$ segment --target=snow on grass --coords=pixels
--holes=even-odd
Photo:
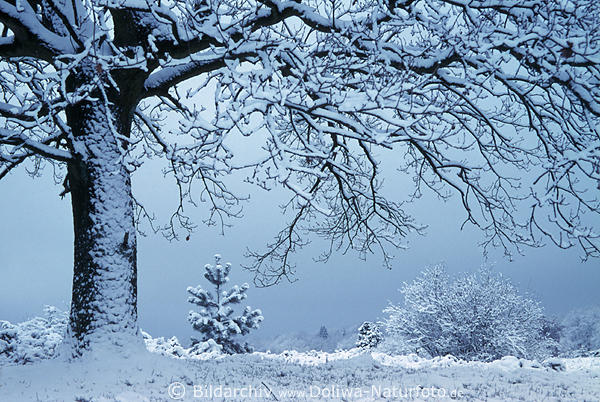
[[[403,356],[392,356],[353,349],[334,353],[312,352],[303,353],[291,351],[278,354],[260,352],[243,355],[200,354],[195,358],[173,358],[147,352],[121,357],[92,356],[75,361],[57,358],[26,365],[0,367],[0,400],[12,401],[170,401],[171,395],[187,401],[200,400],[288,400],[372,400],[431,399],[433,393],[446,396],[442,400],[600,400],[600,358],[562,359],[565,371],[556,371],[543,364],[509,357],[491,363],[467,362],[448,357],[424,359],[415,355]]]
[[[509,356],[489,363],[464,361],[451,356],[426,359],[413,354],[395,356],[376,351],[371,352],[356,348],[333,352],[288,350],[280,353],[260,352],[241,355],[225,355],[207,346],[211,353],[203,353],[197,348],[183,348],[175,336],[169,339],[155,338],[143,332],[147,350],[134,345],[115,354],[113,349],[104,348],[72,362],[66,359],[65,349],[59,348],[66,321],[66,315],[51,308],[46,311],[46,318],[36,318],[21,324],[0,323],[0,401],[118,401],[223,400],[375,400],[429,399],[450,400],[600,400],[600,357],[584,357],[565,359],[554,358],[539,362]]]

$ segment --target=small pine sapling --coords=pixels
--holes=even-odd
[[[367,321],[360,326],[358,330],[358,340],[356,346],[359,348],[367,349],[377,347],[383,339],[381,332],[377,324]]]
[[[327,329],[323,324],[320,328],[319,333],[319,337],[323,339],[327,339],[329,337]]]
[[[195,330],[201,333],[200,339],[192,338],[192,346],[203,350],[203,345],[215,343],[221,347],[223,352],[230,354],[251,352],[252,348],[246,343],[242,344],[237,338],[247,334],[252,329],[258,328],[263,319],[261,310],[252,310],[248,305],[243,311],[241,315],[235,316],[232,306],[238,304],[247,297],[246,291],[250,286],[246,283],[240,286],[235,285],[228,291],[223,290],[223,286],[229,281],[230,263],[221,264],[221,257],[218,253],[215,257],[215,265],[206,264],[204,277],[215,287],[215,292],[211,293],[200,286],[186,288],[189,295],[188,301],[200,307],[199,311],[190,311],[188,319]]]

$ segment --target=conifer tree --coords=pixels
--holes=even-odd
[[[382,335],[379,328],[377,324],[367,321],[360,326],[358,330],[359,334],[358,336],[358,340],[356,344],[357,347],[366,349],[369,348],[373,348],[379,345],[382,340]]]
[[[263,319],[261,311],[257,309],[253,311],[248,305],[239,316],[234,316],[234,310],[232,306],[238,304],[247,297],[246,292],[249,286],[246,282],[240,286],[235,285],[228,291],[223,290],[223,286],[229,281],[230,263],[221,264],[221,257],[218,253],[215,257],[215,265],[206,264],[204,277],[216,288],[213,294],[200,286],[194,287],[188,287],[187,291],[190,295],[187,301],[200,307],[200,311],[190,311],[188,318],[194,329],[202,334],[199,339],[192,338],[192,346],[199,346],[206,342],[210,343],[214,342],[222,348],[223,352],[231,354],[251,352],[252,348],[246,343],[241,344],[236,337],[246,335],[252,329],[258,328]]]
[[[319,333],[319,337],[323,339],[327,339],[329,337],[327,329],[323,324],[320,328]]]

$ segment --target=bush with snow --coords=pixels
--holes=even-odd
[[[251,352],[252,348],[246,343],[239,342],[238,337],[248,334],[250,330],[258,328],[263,319],[261,311],[246,307],[241,315],[235,316],[232,306],[238,304],[247,297],[246,291],[250,286],[246,283],[240,286],[235,285],[228,291],[223,290],[223,286],[229,281],[230,263],[221,264],[221,256],[217,254],[215,258],[215,265],[205,264],[205,277],[215,288],[215,292],[211,293],[200,286],[186,288],[190,296],[187,301],[200,307],[199,311],[190,311],[188,318],[194,329],[202,335],[199,339],[192,338],[193,348],[199,353],[214,350],[217,345],[221,347],[223,352],[230,354]]]
[[[13,364],[22,365],[52,358],[57,355],[59,345],[62,343],[68,324],[68,314],[51,306],[45,306],[43,317],[35,317],[27,321],[16,324],[0,320],[0,366]],[[222,347],[211,340],[204,342],[200,342],[189,348],[184,348],[175,336],[167,339],[163,337],[154,338],[145,331],[141,331],[146,347],[150,352],[170,357],[181,358],[192,358],[203,357],[209,354],[222,353]]]
[[[0,321],[0,365],[9,364],[26,364],[54,357],[57,351],[57,347],[61,344],[67,327],[68,319],[67,313],[59,310],[51,306],[46,306],[44,310],[44,317],[36,317],[24,322],[17,324],[12,324],[7,321]]]
[[[168,339],[163,338],[165,337],[152,338],[152,336],[143,330],[142,333],[146,347],[150,352],[159,354],[164,356],[180,358],[184,358],[188,356],[188,349],[184,348],[180,343],[178,339],[174,336]]]
[[[561,350],[566,354],[572,356],[579,356],[594,355],[600,351],[600,307],[590,307],[592,308],[574,310],[567,314],[563,320],[560,335],[560,340]]]
[[[452,355],[467,360],[491,361],[509,355],[523,358],[544,357],[554,342],[544,332],[545,321],[542,307],[535,301],[520,294],[507,278],[483,268],[476,273],[463,275],[451,282],[443,266],[434,266],[427,269],[410,284],[405,283],[401,290],[404,297],[404,306],[391,305],[383,311],[389,315],[384,324],[387,337],[384,347],[394,353],[417,353],[432,356]]]
[[[209,354],[222,354],[222,347],[211,340],[204,342],[199,342],[188,349],[182,346],[177,337],[174,336],[170,338],[166,339],[162,337],[153,338],[149,333],[142,331],[142,333],[147,350],[153,353],[168,357],[183,359],[205,357]]]

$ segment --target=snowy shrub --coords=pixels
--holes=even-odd
[[[373,348],[378,346],[382,340],[382,335],[378,325],[375,323],[369,322],[365,322],[358,328],[358,340],[356,344],[357,347],[366,349]]]
[[[159,354],[164,356],[180,358],[184,358],[188,356],[188,350],[182,346],[178,340],[175,336],[165,340],[165,337],[153,338],[147,332],[141,331],[147,348],[150,352]]]
[[[67,327],[68,319],[67,313],[60,311],[54,307],[46,306],[44,310],[46,316],[42,317],[36,317],[30,320],[17,324],[12,324],[7,321],[0,321],[0,364],[25,364],[54,357],[56,353],[56,348],[62,341]]]
[[[464,275],[451,282],[443,266],[434,266],[426,269],[416,280],[409,284],[405,283],[401,291],[404,296],[404,306],[391,305],[383,311],[389,315],[384,324],[387,335],[386,346],[391,352],[400,353],[414,352],[431,356],[452,355],[463,359],[489,361],[510,355],[527,358],[545,356],[553,342],[544,332],[544,315],[539,303],[519,294],[516,288],[500,274],[496,274],[487,269],[481,269],[478,273]]]
[[[189,356],[193,357],[201,354],[210,353],[223,353],[224,349],[222,345],[218,344],[213,339],[209,339],[206,341],[196,341],[188,351]],[[251,349],[246,345],[245,347],[249,350]]]
[[[146,347],[148,351],[169,357],[181,359],[193,358],[206,353],[222,353],[222,347],[212,340],[212,339],[205,342],[198,342],[189,348],[184,348],[176,337],[174,336],[168,339],[162,337],[154,338],[148,333],[141,330]]]
[[[546,344],[548,348],[548,354],[555,357],[560,355],[562,351],[560,343],[560,339],[563,328],[561,323],[555,318],[546,316],[543,320],[542,329],[543,338],[550,340]]]
[[[7,321],[0,321],[0,356],[3,356],[4,358],[9,357],[14,355],[17,343],[18,335],[18,331],[16,326],[11,324]]]
[[[600,306],[586,309],[580,309],[572,311],[563,319],[560,337],[561,350],[566,354],[572,356],[584,356],[592,354],[596,351],[600,350]]]
[[[250,285],[246,283],[241,286],[234,286],[228,291],[223,290],[223,286],[229,281],[229,275],[231,264],[222,265],[220,255],[215,255],[215,265],[206,264],[204,277],[216,288],[214,294],[204,289],[200,286],[186,288],[190,296],[187,301],[200,307],[200,311],[190,311],[189,320],[195,330],[201,333],[200,339],[192,338],[193,349],[199,351],[215,348],[215,344],[220,346],[224,352],[229,354],[251,352],[252,348],[246,344],[241,344],[236,337],[248,334],[251,329],[258,328],[263,318],[260,310],[253,310],[249,307],[245,308],[241,315],[235,316],[232,306],[238,304],[247,297],[246,292]]]

